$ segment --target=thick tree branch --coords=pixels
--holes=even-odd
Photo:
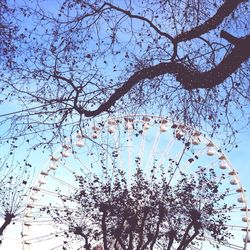
[[[232,35],[227,32],[222,30],[220,34],[221,38],[225,39],[226,40],[230,43],[234,45],[238,45],[238,44],[240,41],[240,39]]]
[[[192,242],[199,233],[199,231],[195,231],[191,237],[187,240],[183,246],[182,250],[185,250],[188,245]]]
[[[167,250],[171,250],[174,240],[176,236],[176,232],[174,230],[170,230],[167,235],[169,239],[168,244]]]
[[[163,219],[163,213],[161,209],[163,208],[158,209],[160,210],[159,213],[159,218],[157,222],[155,235],[154,236],[150,246],[150,250],[153,250],[153,248],[155,244],[159,234],[160,226],[161,223]]]
[[[238,7],[238,5],[242,3],[248,1],[246,0],[225,0],[223,4],[221,6],[217,11],[214,16],[213,16],[202,24],[198,26],[197,26],[189,31],[180,34],[175,37],[174,41],[177,43],[184,41],[190,40],[194,38],[196,38],[208,32],[213,29],[214,29],[228,16]]]
[[[124,250],[126,250],[126,247],[124,243],[122,242],[121,237],[124,227],[124,224],[126,220],[125,216],[122,220],[121,225],[115,230],[114,234],[113,234],[116,240],[119,244],[120,247]],[[115,244],[116,246],[116,243]]]
[[[0,228],[0,236],[3,235],[3,232],[11,222],[12,220],[15,216],[12,214],[8,213],[5,215],[4,222]]]
[[[191,222],[190,223],[187,227],[180,243],[177,249],[177,250],[181,250],[186,243],[188,234],[189,234],[189,232],[192,227],[194,223],[193,221]]]
[[[115,237],[115,238],[119,244],[120,247],[124,250],[126,250],[126,247],[122,241],[120,237],[116,236]]]
[[[133,244],[133,231],[131,230],[129,234],[129,239],[128,250],[132,250]]]
[[[131,90],[133,87],[141,81],[154,78],[166,74],[170,74],[176,77],[176,80],[180,82],[184,89],[190,90],[200,88],[210,89],[220,84],[225,80],[241,66],[241,64],[250,58],[250,35],[246,36],[238,39],[238,41],[235,46],[231,51],[217,66],[210,70],[205,72],[201,72],[197,70],[191,69],[183,63],[173,61],[166,63],[160,63],[156,65],[145,68],[135,73],[119,88],[115,90],[115,91],[106,102],[100,105],[96,110],[90,111],[80,108],[79,107],[77,111],[81,114],[83,114],[88,117],[95,116],[101,113],[109,110],[116,102],[118,100]],[[224,31],[221,36],[226,38]]]
[[[74,232],[77,236],[78,235],[82,236],[85,240],[85,246],[84,246],[86,250],[90,250],[90,244],[88,242],[88,238],[86,234],[84,234],[81,227],[76,227],[74,228]]]
[[[147,249],[148,244],[149,245],[153,238],[153,234],[149,233],[147,236],[147,240],[143,246],[142,246],[141,250],[143,250]]]
[[[139,250],[143,243],[143,232],[146,219],[147,215],[148,215],[149,209],[147,208],[145,208],[143,214],[142,220],[140,228],[139,238],[139,242],[137,248],[137,250]]]
[[[103,240],[103,244],[104,250],[108,250],[107,237],[107,229],[106,222],[107,212],[107,208],[106,204],[101,204],[100,206],[100,210],[103,214],[102,215],[102,226]]]

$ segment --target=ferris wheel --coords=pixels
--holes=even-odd
[[[130,115],[123,117],[118,117],[99,120],[77,132],[76,136],[71,140],[67,141],[52,155],[39,175],[30,192],[22,227],[23,250],[62,249],[85,249],[83,240],[78,235],[70,234],[68,223],[58,216],[56,220],[50,214],[60,215],[60,211],[67,211],[71,220],[75,220],[77,224],[81,219],[81,205],[68,197],[79,190],[79,183],[76,176],[83,176],[92,175],[102,177],[104,168],[111,175],[117,169],[122,170],[129,184],[135,172],[135,160],[139,158],[141,167],[145,176],[149,176],[152,165],[157,169],[163,169],[167,173],[169,168],[172,167],[172,174],[168,176],[170,185],[178,182],[181,177],[181,173],[194,174],[199,166],[214,170],[217,177],[225,176],[220,187],[222,192],[227,191],[227,195],[219,208],[222,212],[225,207],[224,203],[233,208],[229,211],[231,220],[225,225],[232,236],[227,243],[216,243],[208,232],[197,239],[198,243],[187,248],[193,250],[213,249],[217,244],[221,250],[233,249],[238,250],[247,250],[250,239],[250,211],[247,203],[245,191],[240,182],[238,174],[222,151],[208,138],[200,132],[168,118],[149,115]],[[98,238],[92,245],[99,245]],[[171,250],[178,249],[173,245]],[[159,246],[154,249],[164,249]]]

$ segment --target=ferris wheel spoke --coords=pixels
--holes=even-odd
[[[219,245],[221,247],[226,247],[226,249],[242,250],[243,249],[242,246],[230,243],[220,243],[216,242],[213,238],[209,237],[205,237],[208,242],[209,242],[214,246]]]
[[[155,154],[159,144],[160,136],[160,132],[159,130],[156,136],[155,135],[155,139],[154,141],[151,149],[150,150],[149,154],[148,154],[149,156],[145,165],[145,174],[147,174],[153,164],[153,160],[154,160],[153,158]]]

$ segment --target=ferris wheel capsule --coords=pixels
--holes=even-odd
[[[168,127],[167,123],[168,125],[168,123],[167,119],[161,119],[160,122],[160,132],[164,133],[165,132],[167,131]]]
[[[46,179],[44,177],[40,177],[38,181],[39,184],[41,185],[46,184]]]
[[[231,185],[237,185],[238,183],[238,182],[234,177],[230,182]]]
[[[49,169],[52,170],[56,170],[58,165],[54,162],[51,162],[49,165]]]
[[[81,131],[78,131],[76,135],[76,138],[80,139],[84,138],[84,136]]]
[[[224,160],[223,159],[220,163],[220,168],[223,169],[227,169],[228,167],[228,165],[226,161]]]
[[[222,161],[225,161],[226,159],[225,155],[223,154],[221,154],[218,159]]]
[[[245,201],[245,200],[241,195],[238,199],[239,204],[240,203],[244,203]]]
[[[143,116],[142,120],[144,121],[142,122],[150,122],[151,118],[148,116]]]
[[[82,138],[78,138],[76,142],[76,146],[79,147],[83,147],[84,146],[84,142]]]
[[[247,191],[242,187],[241,187],[237,189],[236,190],[237,193],[243,193]]]
[[[30,197],[30,198],[33,202],[37,200],[38,198],[39,197],[35,194],[32,194]]]
[[[129,130],[129,131],[133,130],[133,126],[132,122],[126,122],[125,126],[125,130]]]
[[[32,214],[31,213],[27,213],[26,215],[25,213],[25,218],[32,218]]]
[[[201,142],[199,138],[199,136],[193,136],[192,140],[192,144],[195,145],[199,145]]]
[[[242,221],[248,223],[246,222],[250,222],[250,217],[245,216],[245,217],[242,218]]]
[[[50,160],[53,162],[57,162],[59,159],[59,157],[53,156],[51,156]]]
[[[142,128],[145,132],[146,131],[150,128],[150,123],[149,123],[151,119],[149,117],[145,116],[141,119],[143,120]]]
[[[160,127],[160,132],[166,132],[167,130],[167,125],[165,124],[161,124]]]
[[[70,156],[70,152],[69,149],[64,149],[61,153],[62,157],[66,158]]]
[[[245,236],[243,238],[243,242],[245,242],[250,243],[250,235]]]
[[[148,122],[144,122],[143,125],[143,130],[148,130],[150,128],[150,124]]]
[[[110,134],[114,133],[115,131],[115,126],[109,126],[108,131]]]
[[[207,155],[209,156],[213,156],[216,152],[214,148],[214,144],[210,141],[207,145]]]
[[[109,120],[108,123],[108,131],[111,135],[112,134],[115,132],[116,125],[116,121],[114,120]]]
[[[93,131],[91,136],[93,140],[94,139],[97,139],[98,138],[98,134],[100,129],[98,126],[93,126],[92,128],[92,132]]]
[[[61,153],[62,157],[66,158],[70,156],[70,148],[72,147],[68,146],[70,145],[64,144],[62,146],[63,149]]]
[[[134,129],[133,124],[134,118],[129,117],[125,117],[124,120],[125,120],[124,129],[130,131],[132,131]]]

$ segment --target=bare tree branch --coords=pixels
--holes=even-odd
[[[15,216],[16,215],[8,213],[5,215],[4,222],[0,228],[0,236],[4,234],[3,233],[4,231],[11,222],[12,220]]]
[[[229,0],[225,0],[223,4],[221,6],[217,11],[214,16],[213,16],[202,24],[198,26],[195,27],[189,31],[180,34],[175,37],[174,40],[177,43],[184,41],[190,40],[194,38],[196,38],[206,33],[220,25],[222,21],[234,11],[238,6],[240,4],[247,1],[248,0],[233,0],[235,1]]]
[[[176,77],[176,80],[180,82],[184,89],[189,90],[199,88],[210,89],[222,83],[241,66],[242,63],[249,59],[250,55],[249,45],[250,43],[250,35],[240,38],[238,38],[238,42],[228,55],[215,67],[209,71],[204,72],[200,72],[197,70],[191,69],[183,63],[177,62],[160,63],[156,65],[145,68],[133,74],[122,86],[115,90],[114,94],[112,94],[108,100],[102,104],[95,111],[91,111],[80,109],[78,111],[88,117],[95,116],[101,113],[109,110],[116,102],[133,88],[137,84],[141,81],[151,79],[166,74],[170,74]],[[222,37],[225,37],[225,33],[226,32],[222,33]]]
[[[166,37],[167,38],[172,42],[173,42],[173,37],[167,33],[160,30],[156,25],[152,23],[152,21],[142,16],[133,14],[129,11],[125,10],[114,5],[109,3],[107,3],[105,4],[116,10],[125,14],[131,18],[138,19],[144,21],[150,25],[150,27],[152,27],[156,32],[162,36]]]
[[[103,242],[104,250],[108,250],[107,237],[107,227],[106,222],[107,212],[107,208],[106,204],[101,204],[100,206],[100,210],[103,214],[102,215],[102,228],[103,238]]]

